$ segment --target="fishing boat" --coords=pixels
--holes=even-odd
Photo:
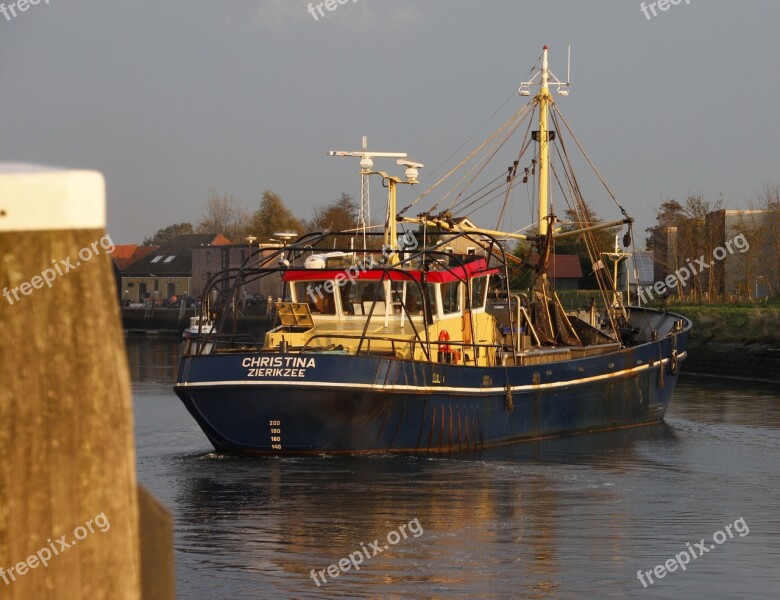
[[[354,249],[354,233],[313,232],[243,265],[215,275],[204,290],[204,298],[218,291],[216,333],[188,339],[174,390],[217,450],[244,455],[279,455],[384,452],[429,453],[470,452],[505,444],[657,423],[664,418],[684,359],[691,321],[677,314],[628,304],[594,242],[595,232],[625,228],[624,246],[629,246],[633,221],[604,184],[622,216],[614,222],[592,222],[582,192],[574,177],[561,129],[569,130],[550,92],[551,85],[565,96],[569,88],[550,72],[546,45],[538,72],[519,89],[523,97],[536,85],[540,91],[461,163],[472,166],[460,180],[472,183],[487,167],[490,158],[527,122],[519,158],[499,171],[501,194],[533,178],[537,214],[527,231],[513,232],[481,228],[451,210],[473,196],[455,195],[447,210],[406,216],[409,206],[398,211],[397,187],[417,184],[421,164],[402,159],[397,162],[406,167],[405,180],[374,169],[364,155],[360,174],[380,178],[389,193],[384,231],[363,236],[363,249]],[[567,312],[551,283],[550,264],[558,239],[579,235],[588,245],[605,304]],[[261,341],[229,330],[239,294],[245,284],[267,277],[278,279],[281,287],[274,325]],[[555,185],[579,219],[577,224],[562,224],[553,212],[551,188]],[[532,284],[522,293],[509,289],[513,271],[519,270],[532,274]],[[506,249],[513,242],[525,243],[534,260],[520,260]],[[411,204],[440,189],[440,180]]]

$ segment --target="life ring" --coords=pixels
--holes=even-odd
[[[446,353],[450,353],[450,348],[449,344],[443,343],[441,342],[446,342],[450,341],[450,336],[447,330],[441,330],[438,337],[439,345],[439,352]]]
[[[679,372],[679,364],[677,352],[676,350],[673,350],[669,360],[669,371],[671,375],[676,376]]]

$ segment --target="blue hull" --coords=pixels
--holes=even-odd
[[[689,328],[672,337],[603,354],[563,362],[511,367],[473,367],[341,354],[280,354],[256,352],[183,357],[176,392],[218,451],[249,455],[264,454],[389,452],[460,452],[559,435],[598,431],[654,423],[662,421],[676,385],[678,368],[670,358],[675,349],[681,363]]]

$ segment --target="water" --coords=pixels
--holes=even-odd
[[[245,459],[218,455],[172,392],[180,344],[167,341],[128,340],[128,350],[134,389],[139,480],[174,513],[178,597],[183,599],[264,598],[780,598],[780,393],[776,386],[683,376],[665,423],[655,426],[524,444],[458,458],[397,456]],[[700,539],[713,549],[661,578],[644,588],[636,576],[691,548],[698,557]],[[325,571],[318,587],[309,575],[352,555],[364,563],[333,578]],[[369,546],[378,538],[380,554]]]

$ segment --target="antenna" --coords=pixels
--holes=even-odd
[[[548,68],[547,72],[549,79],[549,83],[557,87],[557,91],[559,95],[564,97],[569,95],[571,63],[571,47],[569,44],[568,49],[567,78],[565,82],[561,82]],[[520,95],[525,97],[530,96],[530,87],[534,85],[540,85],[542,81],[537,81],[537,78],[540,78],[543,69],[538,69],[528,81],[521,82],[518,90]]]
[[[349,157],[360,157],[361,190],[361,201],[359,209],[358,222],[358,228],[363,232],[364,250],[367,250],[366,233],[371,226],[370,219],[370,197],[369,176],[368,172],[372,170],[373,166],[373,158],[407,158],[407,153],[379,152],[369,152],[367,149],[367,135],[362,136],[362,151],[328,151],[328,156]]]

